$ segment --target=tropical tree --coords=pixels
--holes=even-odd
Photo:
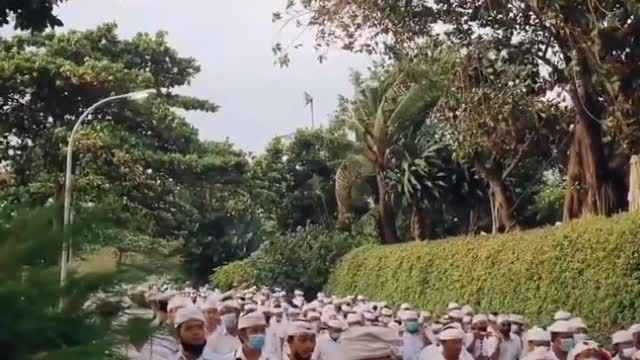
[[[62,22],[53,12],[55,7],[66,0],[44,0],[22,1],[17,1],[5,1],[0,7],[0,26],[8,25],[13,20],[15,29],[26,30],[43,31],[49,28],[53,28],[63,26]]]
[[[375,193],[381,236],[385,243],[397,243],[398,239],[395,221],[396,216],[393,203],[393,196],[388,179],[388,171],[401,141],[401,134],[410,129],[420,128],[424,123],[429,111],[435,107],[445,87],[447,77],[455,58],[448,48],[436,51],[425,51],[425,55],[418,62],[402,65],[391,69],[373,73],[371,79],[360,81],[358,76],[355,77],[356,93],[350,109],[347,126],[354,132],[362,152],[359,162],[361,171],[354,171],[352,165],[342,166],[338,177],[342,180],[340,184],[344,187],[337,195],[339,201],[347,198],[346,194],[350,189],[352,181],[345,181],[345,174],[367,173],[365,169],[370,169],[376,177]]]

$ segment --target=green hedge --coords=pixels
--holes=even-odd
[[[211,278],[213,285],[226,290],[234,284],[279,286],[289,290],[300,289],[309,294],[320,291],[325,284],[331,271],[342,257],[354,249],[365,244],[375,243],[376,240],[366,234],[353,232],[338,232],[334,230],[316,226],[310,226],[293,233],[289,233],[276,236],[265,243],[247,259],[233,263],[215,270]]]
[[[354,250],[342,259],[328,281],[327,291],[337,294],[363,294],[375,299],[397,303],[406,302],[442,314],[448,302],[453,301],[471,305],[478,310],[522,313],[534,324],[549,324],[555,310],[564,309],[584,318],[594,334],[609,334],[640,319],[640,215],[626,214],[608,219],[590,217],[564,225],[498,236],[483,236],[425,243],[415,243],[390,246],[368,246]]]

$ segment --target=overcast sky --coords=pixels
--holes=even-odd
[[[299,127],[310,126],[308,110],[304,108],[303,91],[309,92],[315,98],[316,122],[326,122],[335,105],[338,94],[352,95],[352,90],[349,81],[350,68],[363,69],[370,63],[369,59],[338,51],[331,52],[326,63],[319,65],[311,45],[294,53],[290,67],[283,69],[273,65],[272,44],[278,38],[291,39],[293,29],[287,34],[278,36],[278,26],[271,23],[271,12],[283,9],[286,0],[71,0],[56,10],[68,29],[90,29],[101,23],[116,21],[123,36],[130,36],[138,32],[168,31],[171,44],[183,55],[195,57],[202,66],[202,72],[185,93],[209,99],[221,105],[222,109],[214,114],[189,114],[188,119],[198,128],[203,139],[223,140],[227,137],[241,148],[255,152],[261,151],[272,137],[290,133]]]

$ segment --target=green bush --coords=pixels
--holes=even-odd
[[[426,243],[415,243],[390,246],[369,246],[357,249],[343,258],[328,280],[327,290],[336,294],[363,294],[375,299],[398,303],[409,302],[422,308],[442,313],[448,302],[455,301],[472,306],[480,311],[495,311],[520,313],[526,316],[532,324],[549,324],[555,310],[564,309],[585,318],[595,335],[609,334],[640,319],[640,215],[626,214],[609,219],[590,217],[565,225],[493,237],[484,236]]]
[[[215,269],[213,274],[210,277],[210,281],[213,286],[225,291],[242,286],[252,286],[255,282],[255,277],[253,274],[252,262],[248,258],[243,260],[235,261]]]
[[[321,290],[326,282],[331,271],[341,257],[357,247],[375,242],[368,235],[339,232],[321,227],[311,226],[295,232],[276,236],[265,243],[246,260],[235,262],[217,269],[211,278],[213,284],[218,287],[227,289],[234,284],[279,286],[289,290],[300,289],[310,294]]]

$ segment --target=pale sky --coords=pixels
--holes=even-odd
[[[88,29],[105,22],[116,22],[122,35],[128,37],[138,32],[168,31],[170,43],[183,55],[195,57],[202,66],[202,71],[189,88],[180,90],[184,93],[210,99],[223,108],[215,114],[188,114],[189,121],[197,127],[203,139],[223,140],[227,138],[243,149],[259,153],[274,136],[290,133],[297,128],[310,126],[309,110],[304,108],[303,91],[309,92],[315,99],[316,123],[326,123],[337,102],[337,94],[352,95],[352,89],[349,80],[350,69],[363,69],[371,62],[368,58],[335,50],[329,53],[329,60],[323,64],[318,63],[310,41],[304,41],[306,46],[292,54],[292,64],[283,70],[273,64],[274,59],[271,48],[276,39],[291,39],[293,29],[287,34],[278,37],[279,26],[271,23],[271,12],[285,8],[286,0],[70,0],[56,10],[68,29]]]

